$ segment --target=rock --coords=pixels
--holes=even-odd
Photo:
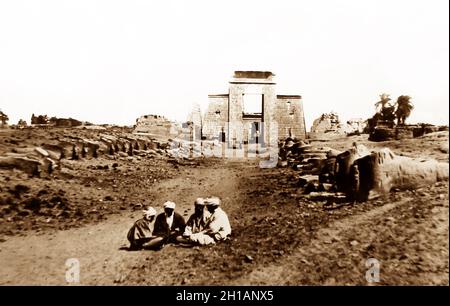
[[[344,153],[343,152],[338,150],[332,149],[331,149],[326,153],[327,157],[327,158],[336,157],[340,154]]]
[[[304,188],[304,193],[307,194],[312,193],[318,191],[318,184],[315,182],[309,182],[309,184],[308,182]]]
[[[313,121],[313,124],[311,128],[311,133],[323,134],[329,132],[337,132],[341,127],[339,116],[335,113],[332,112],[328,114],[323,114],[318,118]]]
[[[18,169],[30,175],[31,176],[39,176],[40,172],[40,167],[43,165],[41,161],[36,160],[25,157],[15,156],[17,157],[9,156],[7,157],[0,157],[0,168],[14,169]]]
[[[118,152],[118,155],[121,157],[128,157],[130,156],[126,153],[121,151],[122,152]]]
[[[73,160],[78,160],[79,158],[79,153],[78,149],[76,145],[73,145],[72,149],[72,153],[71,158]]]
[[[285,161],[279,161],[278,163],[278,167],[287,167],[288,166],[288,162],[284,160]]]
[[[310,164],[309,165],[313,168],[320,168],[324,165],[326,161],[326,157],[324,156],[322,157],[315,157],[309,158],[303,162]]]
[[[449,147],[448,143],[446,144],[441,144],[439,148],[439,151],[443,153],[449,153]]]
[[[305,196],[309,199],[318,201],[329,200],[337,201],[338,202],[346,199],[346,197],[345,195],[341,193],[327,192],[312,192],[309,194]]]
[[[352,166],[355,160],[359,159],[372,153],[363,145],[358,144],[354,143],[352,148],[340,154],[336,157],[335,168],[335,178],[337,190],[350,194],[353,192],[351,172]]]
[[[356,246],[360,243],[358,241],[354,240],[350,242],[350,245],[352,246]]]
[[[320,183],[318,189],[320,191],[327,191],[327,192],[332,190],[334,185],[329,183]]]
[[[41,155],[45,157],[49,157],[49,153],[47,151],[40,147],[36,147],[34,150]]]
[[[245,262],[249,263],[253,261],[254,260],[252,256],[248,255],[245,255],[245,259],[244,257]]]
[[[318,182],[319,178],[318,175],[306,175],[299,177],[298,182],[298,186],[301,187],[302,187],[308,184],[309,183],[314,182]]]
[[[319,178],[319,182],[322,183],[333,183],[334,185],[335,180],[336,162],[336,158],[334,157],[329,157],[324,163],[321,169],[320,168]]]
[[[42,163],[43,164],[41,168],[43,171],[49,174],[51,174],[56,167],[58,166],[56,162],[49,158],[45,158]]]

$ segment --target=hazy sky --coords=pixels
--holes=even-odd
[[[55,0],[40,1],[0,0],[0,108],[10,116],[10,123],[16,123],[20,117],[29,121],[32,113],[71,117],[96,123],[134,124],[136,118],[144,114],[160,114],[172,119],[184,120],[193,103],[199,103],[205,110],[209,93],[226,93],[233,70],[269,70],[276,74],[277,94],[302,94],[308,129],[314,119],[324,112],[335,111],[344,119],[371,116],[380,93],[388,92],[394,100],[403,93],[412,96],[415,108],[409,122],[426,122],[448,125],[449,101],[449,0],[315,0],[301,1],[197,0],[131,1]]]

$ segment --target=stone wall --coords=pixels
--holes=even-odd
[[[136,124],[135,126],[134,133],[143,133],[148,134],[152,136],[159,137],[157,136],[168,138],[175,137],[181,133],[181,127],[175,123],[162,116],[156,115],[144,115],[136,120]]]
[[[209,101],[208,107],[204,115],[203,122],[203,136],[209,139],[219,137],[223,127],[224,130],[227,124],[228,116],[228,93],[223,95],[211,95],[208,97]]]
[[[270,130],[270,125],[275,119],[274,111],[276,110],[276,101],[275,88],[274,84],[254,84],[241,83],[237,84],[231,84],[229,91],[229,128],[227,132],[231,138],[236,138],[237,143],[246,140],[250,127],[251,122],[264,122],[263,132],[264,138],[264,142],[268,143],[271,137]],[[256,115],[251,117],[244,115],[244,98],[245,94],[262,94],[263,106],[261,116]]]
[[[257,139],[259,143],[274,144],[279,140],[290,136],[300,139],[306,139],[306,131],[304,119],[304,112],[301,97],[297,95],[276,95],[275,84],[272,79],[274,75],[270,72],[264,71],[236,71],[234,78],[230,83],[228,95],[209,95],[209,105],[203,121],[203,136],[208,139],[213,138],[220,134],[223,128],[227,138],[231,142],[240,144]],[[256,107],[261,98],[261,108]],[[252,97],[246,95],[259,95]],[[259,135],[255,130],[259,130]]]
[[[300,96],[284,96],[278,95],[277,97],[274,115],[274,119],[278,124],[278,135],[280,139],[284,139],[288,137],[300,139],[306,139],[306,129],[304,119],[304,114],[302,101]]]

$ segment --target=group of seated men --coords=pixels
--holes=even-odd
[[[175,211],[176,203],[168,201],[163,204],[164,211],[156,217],[156,211],[152,206],[143,211],[144,216],[135,222],[129,231],[127,237],[130,243],[130,250],[149,249],[157,250],[169,243],[180,243],[187,246],[216,244],[214,243],[225,240],[231,233],[231,228],[227,214],[220,208],[221,200],[217,197],[212,197],[208,198],[196,198],[194,205],[195,210],[186,223],[182,216]],[[154,220],[153,232],[151,227]]]

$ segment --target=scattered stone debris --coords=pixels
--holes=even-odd
[[[381,141],[395,140],[410,139],[423,136],[427,134],[443,131],[448,131],[448,126],[436,126],[429,124],[415,124],[411,125],[399,125],[392,127],[382,125],[376,126],[369,136],[369,140],[378,142]]]
[[[149,135],[154,137],[159,136],[165,138],[172,138],[180,134],[181,130],[181,126],[177,123],[173,122],[162,116],[158,115],[144,115],[136,119],[136,123],[134,127],[134,132],[137,134],[144,134]]]
[[[330,112],[332,113],[326,113],[321,115],[319,118],[315,119],[311,128],[311,133],[316,133],[320,134],[332,132],[338,132],[341,127],[341,122],[340,122],[338,114],[334,112]]]
[[[67,159],[75,161],[95,159],[100,157],[104,157],[110,159],[117,159],[121,157],[152,158],[156,156],[168,156],[167,151],[160,148],[167,147],[166,143],[155,141],[151,138],[141,135],[137,135],[114,133],[113,135],[101,133],[94,138],[86,138],[86,136],[69,136],[65,134],[62,136],[47,140],[39,146],[34,147],[20,147],[12,149],[13,152],[7,152],[0,157],[0,168],[17,169],[22,171],[32,176],[40,177],[51,174],[55,170],[59,168],[62,160]]]
[[[304,141],[298,141],[289,138],[280,145],[280,150],[278,166],[281,167],[286,167],[290,166],[296,170],[300,170],[304,174],[315,175],[319,175],[328,158],[337,155],[341,152],[328,147],[314,147],[306,142]]]
[[[363,133],[367,125],[367,121],[360,118],[354,118],[350,119],[345,123],[341,122],[337,113],[332,112],[328,113],[322,114],[319,118],[315,119],[311,128],[310,137],[313,138],[320,138],[326,135],[357,135]]]

